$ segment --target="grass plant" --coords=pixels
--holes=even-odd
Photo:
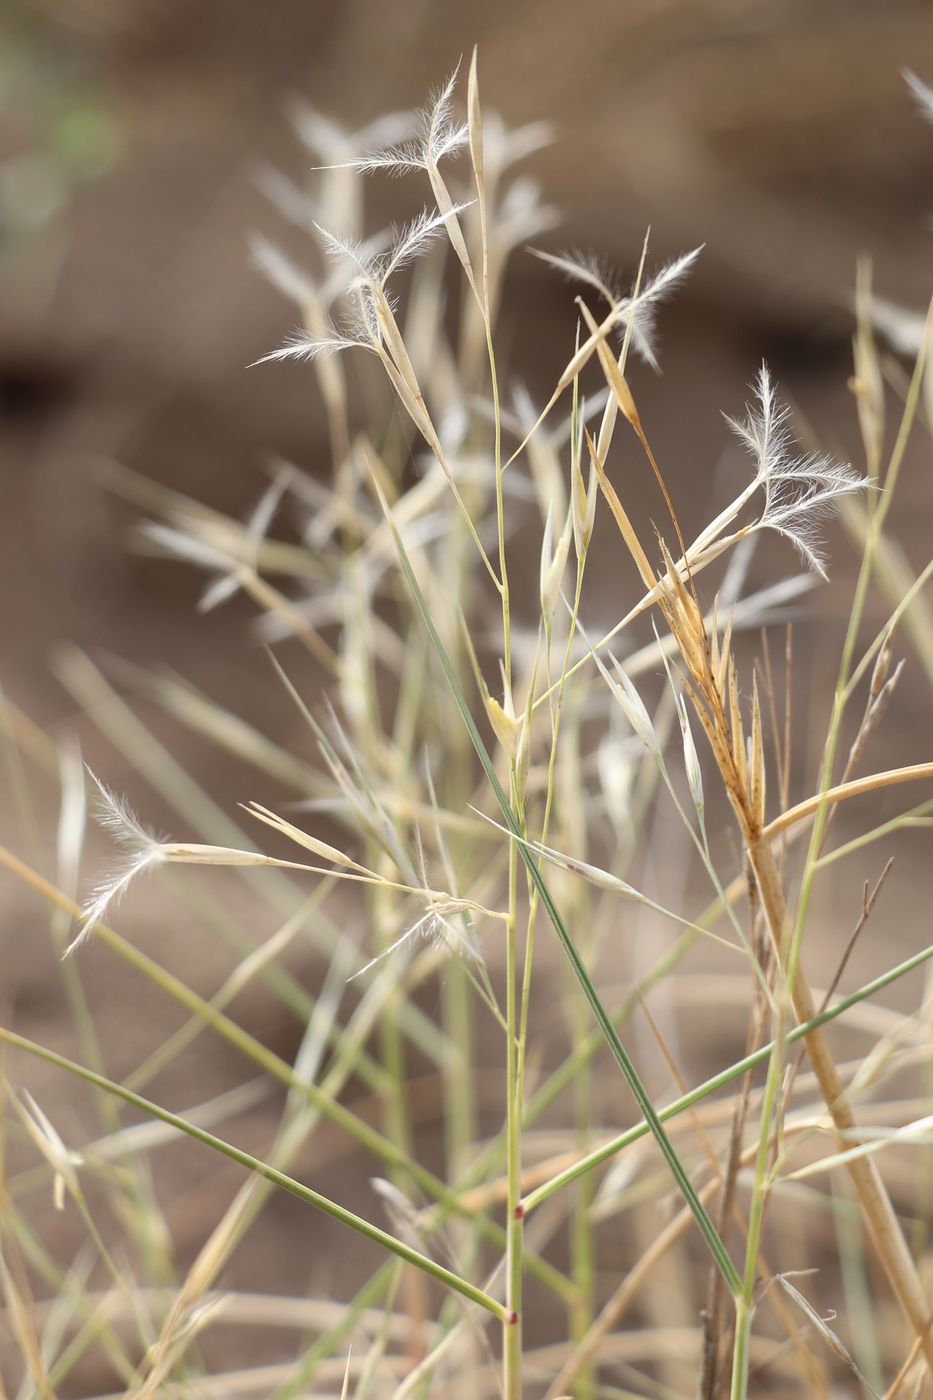
[[[654,271],[647,238],[631,286],[579,252],[536,251],[575,286],[576,333],[541,408],[497,355],[507,263],[518,247],[549,234],[557,217],[520,167],[550,136],[539,122],[513,131],[482,111],[476,54],[415,117],[397,114],[353,135],[305,107],[294,118],[316,168],[311,193],[275,173],[263,178],[277,218],[308,242],[307,266],[268,237],[254,242],[256,266],[296,308],[300,327],[252,373],[304,375],[317,387],[332,457],[326,474],[279,462],[245,523],[119,471],[110,485],[145,510],[136,544],[206,571],[205,613],[243,594],[267,651],[269,684],[294,715],[286,738],[266,733],[176,677],[65,652],[58,678],[137,779],[138,804],[172,812],[173,837],[156,836],[123,800],[5,699],[0,716],[20,847],[0,850],[0,863],[48,923],[75,1038],[68,1055],[12,1024],[3,1027],[5,1104],[0,1226],[6,1395],[249,1396],[720,1396],[932,1393],[929,947],[923,909],[909,909],[888,936],[897,842],[931,825],[931,759],[873,771],[869,753],[907,674],[931,683],[930,562],[918,568],[891,533],[891,514],[928,388],[929,317],[918,334],[909,382],[879,346],[868,268],[859,270],[852,388],[865,459],[856,467],[802,447],[767,366],[758,369],[745,413],[726,422],[751,465],[744,484],[702,524],[686,518],[640,402],[639,376],[658,368],[657,316],[701,258],[695,249]],[[823,521],[838,507],[858,558],[847,621],[822,633],[838,660],[826,712],[795,715],[793,660],[810,621],[788,622],[827,574]],[[242,1171],[192,1245],[176,1240],[159,1167],[169,1150]],[[172,1006],[176,1028],[126,1069],[94,990],[106,958],[139,982],[140,1007]],[[239,1265],[282,1191],[301,1204],[295,1246],[308,1254],[304,1291],[258,1293]],[[252,777],[240,811],[223,810],[140,717],[144,711],[190,731]],[[405,226],[371,234],[365,225],[367,179],[399,175],[431,202]],[[149,951],[133,938],[137,890],[196,959],[202,946],[223,974],[206,995],[189,976],[175,938]],[[196,1084],[206,1043],[223,1044],[241,1067],[240,1083],[168,1106],[160,1085]],[[346,1200],[314,1184],[334,1144],[375,1180]],[[804,571],[748,587],[751,553],[769,531]],[[80,903],[91,812],[121,853]],[[239,1016],[242,996],[257,996],[297,1048],[286,1056]],[[315,1249],[322,1215],[365,1251],[355,1272]],[[611,626],[589,565],[600,543],[614,561]],[[86,1130],[75,1142],[56,1119],[69,1083]],[[53,1203],[82,1236],[42,1228],[51,1188]],[[44,842],[40,812],[58,793],[58,841]],[[867,941],[888,955],[882,972],[860,971]]]

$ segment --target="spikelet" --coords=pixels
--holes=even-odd
[[[752,716],[752,725],[748,743],[749,804],[755,829],[760,831],[765,823],[766,770],[765,764],[761,712],[757,675],[753,679]]]
[[[654,573],[628,516],[617,493],[608,478],[589,431],[585,429],[585,437],[593,469],[609,506],[623,540],[631,555],[646,588],[650,591],[658,584]]]
[[[728,689],[728,708],[732,757],[742,792],[746,792],[748,788],[748,773],[746,759],[746,751],[735,667],[733,663],[729,668]]]

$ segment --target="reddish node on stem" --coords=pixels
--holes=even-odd
[[[515,1208],[514,1213],[514,1219],[521,1220],[525,1217],[525,1208],[522,1203],[518,1203]]]
[[[517,1326],[519,1321],[519,1316],[517,1312],[513,1311],[510,1315],[509,1320],[509,1326]]]

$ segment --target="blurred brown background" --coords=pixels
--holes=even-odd
[[[293,312],[250,270],[247,235],[270,224],[256,172],[272,163],[301,181],[310,165],[287,120],[286,101],[298,94],[351,129],[386,111],[415,106],[478,42],[484,104],[515,124],[543,117],[555,124],[555,141],[528,164],[566,220],[548,244],[599,247],[622,272],[635,267],[646,224],[652,225],[653,261],[706,242],[699,268],[662,320],[662,381],[640,370],[642,414],[680,501],[706,510],[727,437],[719,411],[739,412],[763,354],[828,448],[859,461],[850,374],[850,293],[858,253],[872,253],[878,291],[904,306],[923,307],[930,290],[933,130],[921,120],[899,72],[906,66],[933,80],[933,7],[921,3],[665,0],[567,4],[564,0],[472,0],[457,6],[424,0],[266,0],[6,0],[0,74],[0,619],[4,690],[23,711],[58,734],[73,725],[115,789],[139,782],[82,719],[50,669],[62,643],[178,670],[236,710],[272,729],[293,719],[244,625],[251,611],[237,602],[202,621],[193,612],[202,580],[190,570],[130,553],[125,535],[138,512],[101,484],[103,464],[115,461],[221,508],[241,512],[263,489],[262,464],[273,451],[314,470],[328,448],[308,373],[299,366],[245,368],[291,329]],[[504,355],[540,396],[564,362],[573,324],[567,288],[534,258],[517,253],[503,316]],[[49,983],[50,955],[24,936],[37,914],[32,895],[4,896],[3,986],[23,1030],[54,1042],[63,1010]],[[252,793],[193,736],[142,710],[225,806]],[[909,455],[899,518],[908,550],[929,547],[928,464]],[[903,685],[898,733],[913,760],[927,723],[928,702]],[[375,208],[412,208],[423,194],[375,182]],[[112,1002],[128,1063],[135,1054],[132,998]],[[165,961],[183,946],[183,931],[158,932]],[[835,650],[823,669],[803,651],[817,690],[835,666]],[[837,530],[833,547],[844,579],[852,560]],[[266,1281],[257,1255],[257,1287],[282,1283],[281,1260]],[[834,593],[824,591],[813,606],[831,616]],[[207,966],[188,979],[213,981]]]
[[[671,2],[466,4],[221,0],[34,0],[7,0],[0,77],[0,446],[3,529],[0,600],[5,685],[38,720],[60,719],[67,705],[48,677],[49,648],[63,639],[199,669],[222,667],[223,645],[204,658],[190,609],[199,581],[183,569],[134,560],[120,535],[128,516],[94,480],[95,465],[112,458],[220,506],[239,509],[260,490],[257,467],[274,450],[312,467],[324,439],[300,368],[244,367],[291,328],[292,312],[249,268],[247,235],[270,222],[254,178],[262,165],[277,164],[300,180],[310,164],[283,111],[296,94],[353,129],[382,112],[413,106],[478,41],[485,103],[514,123],[546,117],[557,137],[529,166],[566,219],[549,243],[600,247],[621,270],[632,267],[650,222],[655,259],[706,242],[701,265],[663,323],[666,381],[643,392],[664,395],[663,421],[654,421],[672,476],[709,475],[723,446],[719,408],[737,412],[763,353],[833,447],[852,441],[844,384],[851,326],[847,306],[857,252],[871,250],[879,291],[906,306],[926,303],[930,263],[926,211],[933,206],[933,133],[918,117],[899,70],[933,73],[933,12],[928,4]],[[526,378],[541,388],[565,352],[569,297],[559,279],[521,252],[514,261],[503,337]],[[229,610],[211,621],[215,643],[240,626]],[[376,180],[375,200],[400,194]]]

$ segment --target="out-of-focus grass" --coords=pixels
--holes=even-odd
[[[924,1277],[929,1212],[928,1003],[910,982],[910,1014],[887,1009],[885,990],[923,966],[931,952],[892,932],[887,971],[849,991],[849,958],[866,924],[882,938],[886,867],[866,864],[873,843],[930,823],[930,800],[873,808],[861,835],[833,841],[840,806],[933,778],[930,761],[876,773],[864,760],[906,663],[930,680],[929,566],[916,573],[886,527],[925,381],[927,331],[888,446],[889,404],[867,276],[860,283],[854,390],[867,460],[862,471],[799,448],[766,368],[734,429],[752,461],[748,484],[701,526],[682,520],[638,407],[638,358],[656,365],[656,313],[697,259],[693,252],[651,274],[646,245],[631,289],[579,253],[544,255],[580,284],[578,335],[553,394],[540,411],[496,358],[498,308],[509,255],[556,220],[518,166],[548,135],[482,118],[475,57],[460,121],[452,78],[417,118],[394,117],[352,137],[305,110],[298,125],[321,168],[311,191],[269,180],[279,218],[312,236],[301,258],[267,238],[255,245],[259,268],[299,309],[301,328],[266,360],[304,362],[325,406],[334,460],[329,480],[281,463],[246,524],[122,474],[113,483],[149,511],[138,542],[207,570],[205,612],[243,593],[274,656],[268,679],[294,703],[299,745],[248,725],[228,697],[201,695],[176,678],[66,654],[59,675],[82,709],[173,814],[173,837],[155,836],[105,784],[86,780],[73,744],[58,748],[8,702],[2,711],[11,790],[22,810],[23,852],[3,852],[4,867],[48,906],[82,1063],[9,1028],[2,1227],[6,1389],[45,1396],[117,1388],[122,1395],[690,1395],[792,1394],[829,1395],[841,1376],[888,1395],[922,1393],[933,1359]],[[812,584],[808,574],[745,592],[750,551],[765,530],[785,537],[817,577],[825,568],[819,521],[839,503],[861,559],[810,792],[790,791],[801,721],[791,713],[793,633],[775,634],[751,665],[740,632],[777,627]],[[320,1213],[369,1241],[369,1277],[353,1296],[335,1260],[315,1258],[315,1297],[257,1294],[236,1276],[238,1247],[265,1227],[276,1190],[307,1206],[310,1247]],[[85,992],[84,941],[92,939],[185,1015],[120,1081]],[[216,1153],[247,1170],[240,1191],[202,1227],[194,1260],[179,1261],[160,1181],[160,1151],[182,1138],[206,1165]],[[215,945],[224,976],[206,997],[170,954],[155,959],[113,928],[125,889],[170,880],[186,945]],[[137,710],[152,704],[255,774],[258,793],[234,819],[160,743]],[[67,1144],[45,1108],[15,1086],[28,1055],[91,1090],[85,1139]],[[432,203],[405,228],[369,234],[359,182],[383,170],[421,180]],[[339,1133],[375,1178],[371,1199],[349,1203],[313,1186],[324,1131]],[[123,854],[78,909],[88,796]],[[209,1099],[198,1093],[198,1044],[208,1034],[243,1060],[243,1086]],[[256,983],[297,1037],[286,1057],[238,1019],[237,997]],[[590,625],[587,565],[600,537],[617,562],[611,626]],[[237,1144],[237,1118],[275,1088],[279,1121],[257,1151]],[[57,846],[35,830],[30,792],[52,778],[62,790]],[[51,1181],[56,1205],[81,1223],[81,1243],[70,1257],[41,1229]],[[173,1067],[194,1087],[180,1112],[142,1094]],[[814,942],[834,935],[835,978],[819,991],[807,977]],[[658,493],[651,526],[631,503],[628,482],[643,469]],[[439,1088],[441,1143],[426,1133],[415,1090]],[[828,924],[813,896],[827,882],[856,893]],[[224,867],[241,900],[205,893],[203,866]],[[845,1019],[855,1048],[844,1060],[827,1026]],[[877,590],[889,614],[866,638],[867,604]],[[290,956],[297,949],[320,970],[311,990]],[[275,932],[256,936],[256,906],[268,908]],[[248,1366],[250,1334],[274,1360]]]

